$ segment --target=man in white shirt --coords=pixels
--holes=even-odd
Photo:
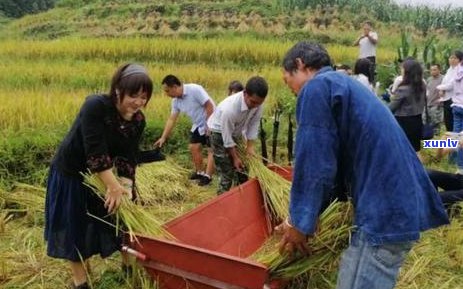
[[[197,84],[183,84],[175,75],[167,75],[162,81],[162,87],[167,96],[172,97],[172,102],[171,115],[167,121],[161,137],[153,145],[162,147],[169,136],[175,124],[180,113],[183,112],[191,118],[192,124],[189,147],[192,157],[195,170],[189,178],[193,180],[199,180],[199,185],[204,186],[210,184],[214,166],[212,151],[208,149],[208,157],[206,169],[204,173],[203,166],[202,145],[209,146],[207,131],[207,120],[212,114],[215,106],[213,101],[203,87]]]
[[[268,93],[268,85],[264,78],[256,76],[249,79],[245,86],[245,90],[239,92],[229,96],[222,101],[208,120],[207,124],[211,134],[211,146],[213,151],[215,164],[219,178],[219,183],[218,194],[228,191],[235,182],[241,183],[246,179],[243,175],[244,166],[242,161],[239,157],[236,146],[238,140],[243,138],[246,142],[246,150],[248,154],[254,154],[254,140],[257,139],[260,119],[262,115],[263,109],[262,105]]]
[[[372,22],[366,20],[363,25],[363,34],[355,41],[354,45],[359,47],[359,59],[366,58],[370,60],[371,64],[370,75],[368,76],[370,83],[374,84],[375,80],[376,54],[376,48],[378,41],[378,36],[376,32],[372,31],[373,27]]]

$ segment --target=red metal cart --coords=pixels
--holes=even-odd
[[[188,288],[207,289],[213,288],[230,289],[250,288],[248,289],[279,288],[278,282],[269,280],[268,267],[245,258],[253,254],[265,241],[270,236],[272,228],[265,210],[261,189],[257,180],[251,179],[245,183],[203,204],[191,211],[165,224],[165,228],[178,240],[174,241],[138,236],[138,241],[125,246],[124,250],[135,255],[148,272],[158,283],[161,289],[184,289]],[[274,167],[273,169],[286,178],[291,180],[291,170]]]

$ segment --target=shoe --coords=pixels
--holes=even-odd
[[[198,185],[201,186],[206,186],[210,184],[212,180],[212,178],[206,175],[202,175],[200,179],[199,180]]]
[[[203,176],[203,175],[197,172],[193,172],[190,176],[189,179],[192,180],[200,180]]]

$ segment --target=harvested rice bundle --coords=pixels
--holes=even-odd
[[[299,256],[295,258],[290,258],[279,254],[275,238],[270,238],[270,244],[264,245],[265,252],[259,252],[253,255],[255,260],[268,266],[273,277],[282,278],[294,278],[309,273],[312,275],[332,267],[336,262],[342,250],[347,247],[351,229],[352,212],[348,203],[343,203],[333,202],[320,216],[320,226],[321,230],[316,233],[314,237],[309,240],[309,244],[312,249],[312,253],[309,257],[303,256]],[[240,156],[249,170],[250,175],[257,178],[262,189],[267,209],[273,217],[275,223],[284,219],[288,216],[290,186],[290,182],[266,167],[257,156],[250,156],[245,154],[241,148]]]
[[[259,158],[255,156],[249,156],[245,161],[247,167],[248,167],[250,176],[257,178],[264,194],[264,198],[266,205],[270,211],[271,215],[275,218],[275,221],[283,220],[288,216],[289,200],[289,194],[291,186],[291,183],[273,171],[267,168]]]
[[[120,222],[124,223],[124,228],[129,235],[131,241],[136,240],[136,234],[141,234],[150,237],[161,237],[170,239],[174,239],[174,237],[162,227],[162,226],[147,210],[133,202],[127,197],[123,195],[121,203],[115,214],[116,214],[116,230],[120,231]],[[103,201],[105,194],[105,187],[101,180],[95,174],[84,174],[84,184],[91,188]]]
[[[275,224],[283,220],[288,216],[289,200],[289,195],[291,183],[276,173],[270,170],[266,167],[258,156],[247,154],[244,146],[241,141],[237,146],[240,158],[248,169],[250,177],[254,177],[258,180],[262,190],[266,208],[273,223]]]
[[[157,204],[168,201],[180,201],[184,199],[188,192],[191,185],[188,179],[188,171],[171,160],[167,160],[143,165],[138,168],[136,174],[136,182],[138,197],[141,202],[148,205]]]
[[[347,247],[351,229],[352,212],[350,203],[334,202],[320,215],[320,230],[307,242],[312,250],[310,256],[306,256],[298,255],[294,258],[288,258],[288,256],[280,255],[277,249],[270,253],[260,257],[257,261],[266,264],[269,268],[273,277],[292,278],[300,276],[308,272],[311,274],[321,273],[330,269],[337,260],[342,251]]]

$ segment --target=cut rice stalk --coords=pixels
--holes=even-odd
[[[138,197],[143,204],[150,205],[173,201],[179,201],[184,199],[187,195],[191,186],[187,176],[188,175],[188,171],[168,158],[166,161],[156,162],[145,164],[139,167],[136,173],[136,182]]]
[[[170,239],[175,239],[168,231],[166,231],[163,227],[147,210],[133,202],[128,197],[123,196],[120,206],[116,211],[116,230],[119,231],[123,229],[118,225],[121,221],[124,225],[124,229],[128,234],[131,241],[136,240],[136,235],[139,234],[151,237],[160,237]],[[102,181],[98,177],[97,175],[91,174],[84,174],[84,184],[91,188],[103,201],[105,194],[105,187]]]

